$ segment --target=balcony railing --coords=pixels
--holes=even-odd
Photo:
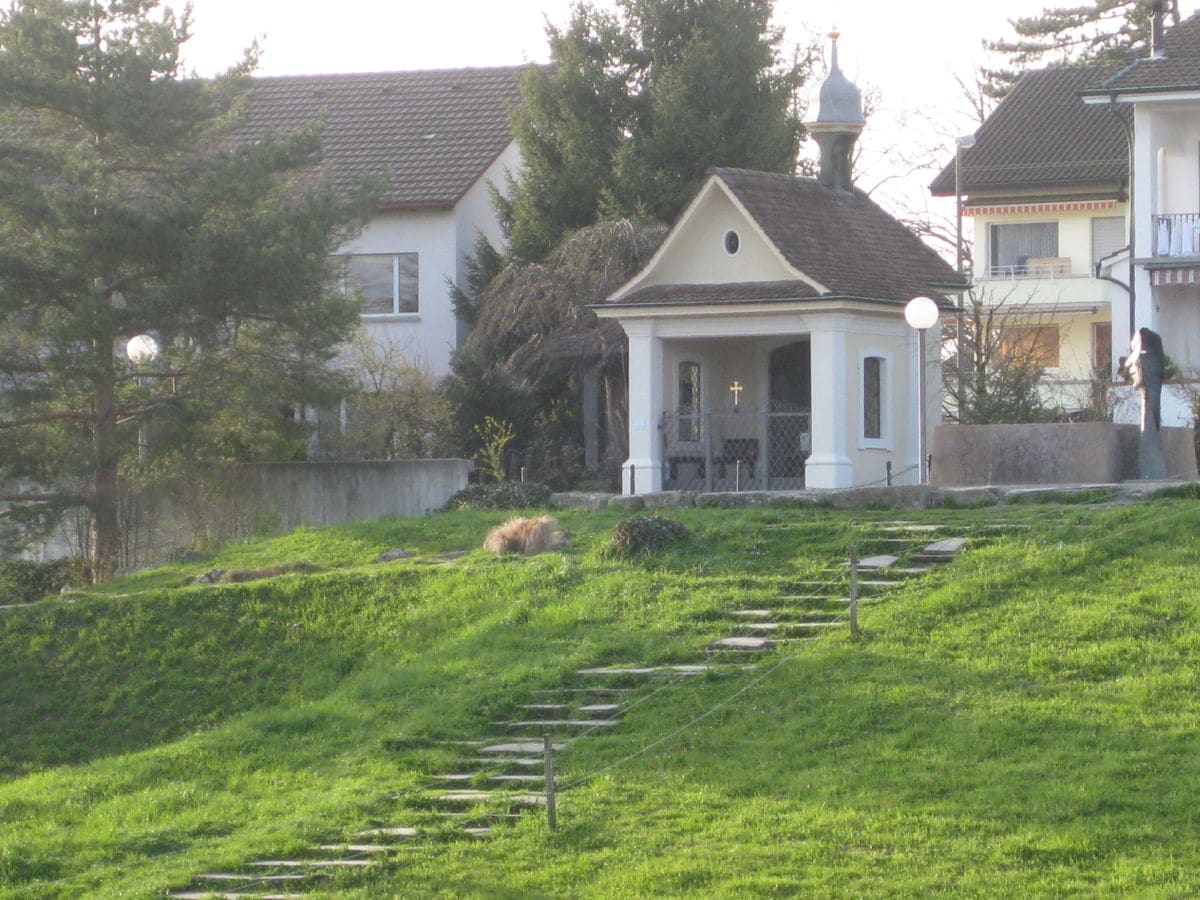
[[[989,266],[986,271],[986,277],[994,279],[1014,279],[1033,278],[1037,279],[1066,277],[1072,274],[1072,258],[1057,257],[1055,258],[1027,258],[1015,264]]]
[[[701,411],[694,414],[666,413],[662,419],[663,460],[663,480],[665,488],[708,492],[736,490],[782,490],[803,488],[804,484],[804,463],[811,450],[811,414],[809,410],[780,410],[774,407],[768,409],[719,412]]]
[[[1154,257],[1200,257],[1200,213],[1157,215],[1153,216]]]

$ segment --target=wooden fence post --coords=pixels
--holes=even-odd
[[[852,545],[850,552],[850,561],[849,565],[850,581],[849,616],[850,630],[852,638],[858,638],[859,632],[857,618],[858,592],[858,545]]]
[[[548,826],[551,831],[556,830],[556,790],[553,757],[553,747],[550,733],[545,733],[544,738],[544,776],[546,796],[546,805]]]

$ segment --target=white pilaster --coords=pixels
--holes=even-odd
[[[805,464],[805,485],[810,488],[843,488],[853,485],[853,464],[848,452],[850,412],[848,408],[848,386],[856,375],[848,368],[846,331],[814,328],[811,335],[812,383],[812,451]]]
[[[622,489],[623,494],[643,494],[662,490],[662,435],[660,429],[663,409],[664,375],[663,343],[653,320],[625,321],[621,322],[629,340],[629,457],[623,466]]]

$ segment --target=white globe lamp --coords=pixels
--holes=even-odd
[[[149,334],[139,334],[129,339],[126,345],[126,354],[129,360],[135,365],[139,365],[151,362],[158,356],[160,349],[158,342]]]
[[[918,296],[909,301],[905,307],[905,319],[909,326],[919,331],[924,331],[936,325],[940,315],[940,311],[935,301],[928,297]]]

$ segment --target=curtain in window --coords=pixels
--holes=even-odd
[[[992,225],[990,237],[992,272],[997,275],[1026,275],[1029,259],[1058,258],[1058,222]]]

